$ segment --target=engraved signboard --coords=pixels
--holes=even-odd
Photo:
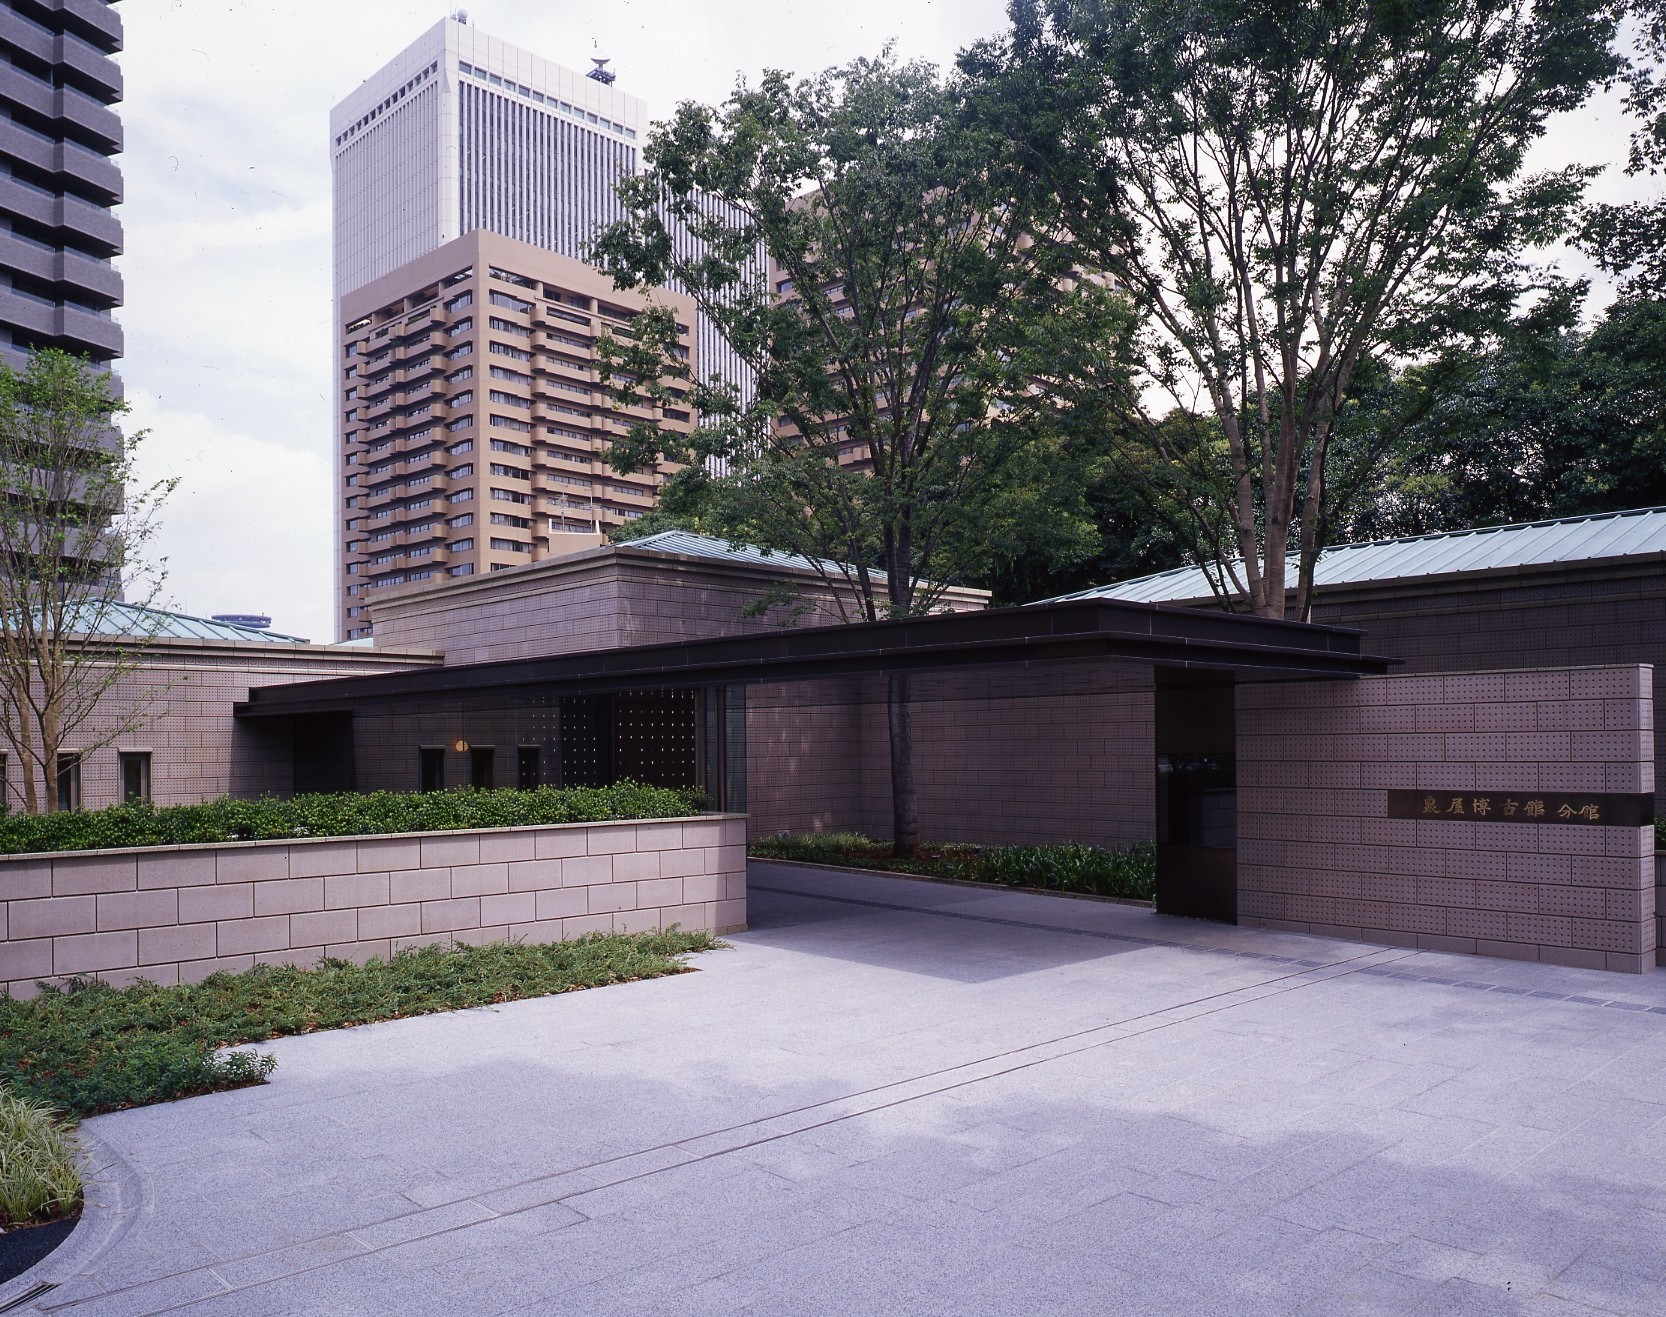
[[[1388,791],[1388,818],[1497,823],[1566,824],[1629,827],[1642,827],[1654,822],[1654,795],[1650,793],[1569,793],[1509,791],[1393,790]]]

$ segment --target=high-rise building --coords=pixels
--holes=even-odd
[[[608,333],[624,335],[649,301],[672,308],[694,364],[692,299],[663,289],[647,294],[614,290],[611,279],[576,259],[477,228],[342,297],[342,347],[338,363],[344,493],[338,522],[341,572],[339,631],[349,641],[370,635],[369,606],[380,591],[499,570],[599,544],[604,533],[651,508],[669,466],[622,477],[605,459],[611,440],[648,412],[619,406],[597,378],[597,340]],[[668,405],[654,418],[663,428],[686,433],[695,424],[689,411]]]
[[[29,349],[57,346],[105,365],[122,354],[123,333],[111,314],[122,302],[123,283],[111,260],[121,250],[122,228],[111,209],[122,200],[122,174],[111,158],[122,150],[122,128],[114,106],[121,99],[122,76],[112,56],[122,48],[122,26],[111,0],[5,0],[0,5],[0,92],[5,121],[0,129],[0,356],[16,364]]]
[[[331,119],[335,217],[334,264],[339,328],[362,316],[345,309],[358,292],[462,236],[481,229],[582,262],[598,229],[625,216],[614,189],[620,180],[637,170],[646,117],[644,102],[615,88],[609,75],[599,78],[575,72],[487,35],[456,16],[437,23],[333,109]],[[691,353],[703,372],[716,372],[745,391],[751,374],[713,326],[690,303]],[[348,559],[341,561],[343,635],[363,632],[362,604],[346,600]],[[346,459],[351,436],[345,421],[339,431]],[[681,231],[676,239],[685,249],[694,239]],[[401,273],[395,284],[421,284]]]

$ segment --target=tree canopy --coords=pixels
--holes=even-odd
[[[1160,497],[1189,516],[1196,557],[1217,563],[1227,588],[1260,615],[1306,614],[1312,567],[1326,531],[1329,445],[1371,363],[1407,362],[1505,319],[1535,281],[1524,253],[1567,232],[1591,168],[1527,175],[1524,159],[1552,114],[1575,107],[1620,65],[1612,46],[1620,8],[1608,0],[1440,0],[1408,6],[1352,0],[1244,5],[1231,0],[1013,1],[1011,34],[968,51],[961,64],[1004,108],[1006,126],[1058,206],[1040,233],[1082,267],[1103,272],[1138,312],[1137,373],[1122,399],[1131,430],[1158,459],[1124,463],[1128,479],[1168,482]],[[1175,412],[1207,423],[1174,424]]]

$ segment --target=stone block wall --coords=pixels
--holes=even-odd
[[[217,970],[243,970],[259,963],[311,964],[324,955],[362,960],[429,943],[482,943],[511,937],[554,942],[596,931],[640,931],[671,926],[725,932],[746,927],[744,815],[710,815],[694,818],[20,856],[0,860],[0,980],[12,995],[32,995],[37,981],[92,974],[116,984],[143,978],[162,983],[198,980]]]
[[[1471,791],[1632,793],[1654,791],[1652,672],[1646,664],[1569,669],[1366,678],[1348,682],[1248,685],[1238,687],[1239,913],[1242,924],[1632,973],[1654,968],[1657,940],[1653,828],[1387,818],[1389,789],[1463,794]]]

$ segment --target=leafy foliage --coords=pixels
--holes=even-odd
[[[1339,500],[1337,536],[1349,540],[1435,532],[1666,504],[1666,302],[1634,298],[1619,300],[1590,328],[1579,327],[1577,289],[1518,318],[1482,352],[1452,354],[1402,373],[1365,399],[1372,416],[1337,448],[1343,462],[1361,461],[1370,474],[1354,500]]]
[[[424,793],[323,793],[254,800],[226,798],[201,804],[160,807],[144,800],[100,809],[0,819],[0,854],[362,835],[605,821],[610,819],[683,817],[700,811],[704,797],[695,790],[662,788],[623,781],[604,787],[475,790],[470,788]]]
[[[1527,153],[1551,114],[1574,108],[1615,69],[1616,0],[1550,0],[1532,5],[1450,0],[1410,6],[1346,0],[1314,4],[1244,5],[1234,0],[1146,0],[1107,6],[1095,0],[1014,0],[1011,36],[967,51],[961,65],[1005,105],[1005,125],[1059,199],[1058,216],[1037,237],[1066,246],[1083,269],[1102,271],[1136,308],[1135,375],[1127,381],[1118,352],[1106,379],[1076,395],[1111,394],[1135,423],[1128,432],[1158,459],[1124,464],[1130,474],[1167,483],[1159,502],[1188,513],[1197,560],[1219,564],[1226,595],[1265,615],[1284,616],[1289,589],[1303,617],[1326,518],[1328,451],[1338,419],[1373,356],[1398,366],[1504,319],[1535,280],[1523,253],[1565,234],[1591,170],[1578,166],[1534,177],[1523,172]]]
[[[685,955],[722,945],[706,933],[672,930],[659,933],[593,935],[573,942],[413,948],[362,965],[328,959],[309,969],[264,965],[239,974],[219,972],[194,985],[135,984],[118,990],[95,980],[76,981],[27,1000],[0,998],[0,1075],[17,1093],[80,1116],[262,1082],[277,1062],[269,1055],[221,1049],[277,1037],[502,1002],[683,972]]]
[[[1150,899],[1155,891],[1155,849],[1147,843],[1112,849],[1070,843],[1035,846],[985,847],[952,844],[922,845],[915,856],[898,857],[891,845],[856,833],[825,833],[756,839],[749,844],[749,853],[756,858],[794,860],[1065,892]]]
[[[702,422],[689,438],[644,419],[613,444],[612,465],[627,472],[667,458],[685,467],[662,491],[663,516],[732,540],[800,554],[823,565],[824,606],[847,620],[914,616],[940,607],[944,589],[1028,558],[1068,562],[1091,553],[1095,538],[1053,395],[1041,382],[1075,358],[1077,346],[1115,340],[1122,304],[1077,275],[1064,251],[1032,241],[1029,202],[1036,182],[1013,152],[1011,138],[970,100],[968,86],[923,63],[899,64],[889,51],[797,82],[774,70],[717,108],[687,103],[649,135],[644,171],[618,188],[628,217],[599,236],[593,256],[621,285],[682,287],[756,376],[753,393],[691,366],[678,342],[675,316],[664,308],[637,318],[630,340],[602,340],[604,375],[621,401],[656,415],[692,403]],[[894,837],[905,850],[917,841],[906,674],[895,674],[888,687]]]
[[[0,1085],[0,1228],[44,1223],[78,1210],[84,1190],[80,1173],[80,1156],[71,1136],[47,1104],[19,1096]]]

